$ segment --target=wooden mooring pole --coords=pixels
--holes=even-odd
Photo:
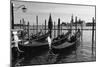
[[[28,35],[28,40],[29,38],[29,21],[27,25],[28,27],[27,26],[28,30],[27,28]]]
[[[55,26],[55,21],[54,23],[54,39],[56,37],[56,33]]]
[[[58,20],[58,37],[60,34],[60,17]]]
[[[46,19],[45,21],[45,34],[46,32]]]
[[[23,25],[23,31],[25,29],[24,24],[25,26],[25,22],[24,19],[22,19]]]
[[[60,32],[62,36],[62,24],[61,26],[60,24],[61,29],[60,27],[61,31],[61,32]]]
[[[25,22],[24,25],[24,30],[27,31],[26,24]]]
[[[38,33],[38,16],[36,16],[36,20],[37,28],[36,33]]]
[[[75,24],[76,24],[75,28],[75,32],[77,32],[77,23],[78,25],[77,17],[75,17]],[[76,60],[77,58],[77,47],[78,43],[76,41],[76,52],[75,50]]]
[[[11,3],[10,7],[11,5],[11,29],[14,29],[14,10],[13,3]]]
[[[75,18],[75,31],[77,31],[77,15]]]
[[[20,30],[21,28],[22,23],[21,25],[21,19],[20,22]]]
[[[81,21],[81,47],[83,47],[83,21]]]
[[[41,31],[43,35],[44,32],[44,25],[42,23],[42,28]]]
[[[92,21],[93,22],[92,29],[92,56],[94,56],[94,52],[93,54],[94,50],[94,23],[95,21],[93,16]]]
[[[71,17],[70,28],[71,32],[74,32],[73,31],[73,14]],[[71,33],[71,34],[72,34],[73,33]]]
[[[33,35],[34,33],[34,23],[33,25]]]

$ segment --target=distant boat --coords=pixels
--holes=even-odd
[[[68,40],[68,37],[65,37],[61,39],[57,39],[59,40],[53,42],[52,45],[52,51],[55,53],[62,53],[74,50],[78,49],[77,48],[76,46],[79,46],[79,44],[76,44],[79,42],[80,32],[81,31],[77,31],[74,35],[70,37],[70,40]]]

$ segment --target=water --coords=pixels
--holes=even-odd
[[[96,60],[95,57],[95,49],[96,51],[95,47],[95,42],[94,44],[94,53],[93,51],[94,55],[93,57],[92,52],[92,30],[83,30],[83,39],[81,40],[83,40],[81,44],[80,42],[80,45],[76,51],[76,54],[75,52],[75,51],[74,51],[69,54],[65,54],[61,55],[63,54],[59,55],[61,54],[50,55],[48,52],[48,50],[44,53],[38,56],[30,58],[32,59],[30,60],[25,60],[25,57],[22,61],[22,59],[20,59],[21,61],[16,63],[19,65],[34,65],[41,64],[39,65],[44,64],[50,64],[54,63],[52,64],[59,63],[64,63],[69,62],[67,63],[71,62],[75,62],[88,61],[95,61]],[[30,35],[31,33],[36,34],[36,30],[30,30]],[[92,29],[92,27],[83,27],[83,29]],[[62,30],[62,33],[66,33],[68,31],[66,30]],[[39,29],[45,29],[41,26],[39,26]],[[54,29],[52,33],[53,38],[54,38]],[[56,36],[55,37],[57,36],[57,29],[55,32],[56,32]],[[63,29],[68,29],[65,27],[63,27]],[[95,39],[97,38],[94,38],[94,40],[96,43]],[[32,27],[29,28],[32,29]],[[42,31],[45,32],[45,30]],[[28,62],[25,62],[26,61]]]

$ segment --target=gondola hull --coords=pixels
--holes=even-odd
[[[46,33],[42,35],[39,35],[31,38],[30,40],[34,40],[40,42],[45,42],[47,37],[48,37],[49,33],[49,32]]]
[[[35,46],[31,46],[19,45],[19,48],[21,51],[28,52],[26,51],[31,52],[37,49],[42,48],[48,48],[48,45]]]
[[[20,50],[24,52],[21,52],[25,55],[29,55],[28,56],[32,55],[33,56],[38,55],[44,52],[44,53],[48,50],[49,50],[48,42],[43,42],[45,43],[40,42],[42,43],[36,42],[32,42],[34,43],[24,45],[20,44],[18,45]]]
[[[65,53],[63,54],[67,53],[71,53],[71,52],[76,50],[79,45],[79,40],[75,41],[77,42],[72,43],[68,46],[64,46],[62,49],[62,47],[60,48],[56,48],[52,47],[52,52],[55,54],[59,54],[57,53],[61,54]],[[65,41],[66,45],[69,45],[66,43]]]
[[[43,42],[47,40],[45,39],[49,36],[48,35],[47,33],[46,35],[38,37],[38,38],[32,40],[34,40],[39,42]]]
[[[24,59],[29,60],[34,57],[38,56],[43,55],[48,52],[49,48],[48,45],[36,46],[27,46],[19,45],[20,50],[24,51],[25,52],[21,52],[20,55],[20,56],[26,58]]]

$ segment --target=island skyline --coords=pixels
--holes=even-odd
[[[17,7],[21,5],[25,5],[27,9],[27,10],[24,14],[21,9],[15,10],[14,8],[14,23],[17,24],[21,22],[19,21],[23,19],[27,22],[29,21],[32,26],[33,24],[36,25],[36,16],[38,16],[38,23],[41,25],[45,23],[45,19],[47,23],[48,21],[50,13],[53,21],[54,22],[57,24],[58,22],[58,18],[60,18],[61,22],[62,24],[62,22],[66,22],[70,23],[72,14],[73,16],[74,22],[75,20],[76,15],[79,21],[79,19],[81,19],[85,21],[86,22],[92,22],[92,17],[96,18],[95,17],[95,6],[81,6],[77,5],[65,4],[67,5],[63,4],[65,5],[61,4],[61,5],[53,3],[40,3],[34,2],[30,3],[30,2],[12,1],[14,5],[14,7]]]

